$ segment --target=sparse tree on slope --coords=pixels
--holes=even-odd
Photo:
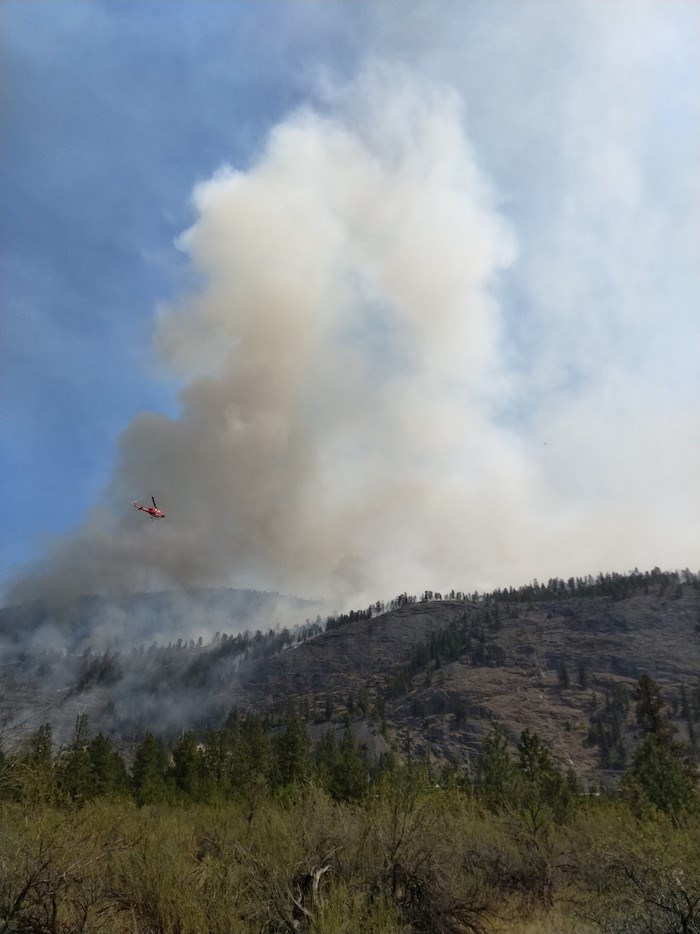
[[[633,696],[636,702],[636,716],[637,722],[646,735],[652,734],[658,738],[664,740],[669,739],[673,734],[674,730],[668,721],[665,701],[660,686],[647,674],[643,674],[633,692]]]

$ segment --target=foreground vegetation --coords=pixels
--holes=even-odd
[[[478,773],[472,781],[455,770],[401,765],[390,757],[372,765],[363,759],[348,721],[340,739],[331,731],[313,747],[296,712],[270,734],[260,718],[232,716],[223,728],[200,738],[185,732],[171,748],[149,734],[137,748],[130,768],[105,736],[90,737],[86,715],[78,715],[73,742],[55,751],[49,726],[40,727],[26,748],[0,760],[0,934],[229,934],[485,934],[497,932],[591,934],[698,934],[700,930],[700,825],[696,776],[690,748],[675,741],[659,686],[644,675],[632,696],[642,741],[615,795],[583,795],[573,774],[562,775],[536,734],[524,730],[515,749],[498,730],[485,743]]]
[[[140,806],[127,797],[100,798],[77,809],[4,802],[0,840],[0,931],[193,934],[299,932],[311,934],[373,934],[531,931],[655,933],[700,931],[700,821],[693,815],[681,826],[657,812],[640,821],[623,800],[582,800],[559,821],[548,808],[489,810],[481,799],[458,788],[436,788],[423,771],[403,769],[375,784],[373,793],[359,802],[336,802],[313,782],[262,798],[251,813],[248,801],[232,800],[183,807],[170,804]]]

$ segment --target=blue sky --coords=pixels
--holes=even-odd
[[[154,306],[169,298],[187,276],[171,241],[190,221],[189,199],[192,186],[226,159],[246,160],[266,129],[295,99],[294,82],[265,55],[270,20],[278,14],[265,4],[179,3],[30,2],[3,4],[3,286],[2,461],[9,481],[2,484],[3,569],[34,554],[38,536],[76,524],[102,489],[111,468],[117,434],[141,409],[170,410],[173,405],[172,387],[153,379],[150,344]]]
[[[8,0],[0,7],[2,56],[0,443],[1,578],[23,596],[41,592],[72,570],[89,589],[229,583],[311,591],[387,596],[387,590],[508,585],[530,578],[647,566],[700,566],[699,512],[700,288],[698,281],[699,13],[692,0],[639,2],[364,3],[197,0]],[[277,294],[273,283],[318,275],[320,295],[344,294],[321,329],[311,292],[248,318],[246,308]],[[249,425],[273,414],[288,427],[273,453],[258,426],[242,448],[230,420],[251,392]],[[159,546],[129,502],[155,493],[169,507],[168,529]],[[395,159],[397,188],[375,187],[371,167]],[[415,218],[421,254],[389,236]],[[318,233],[324,223],[341,238],[335,253]],[[405,511],[390,471],[405,471]],[[266,358],[254,374],[238,347]],[[290,362],[273,336],[290,328]],[[293,328],[313,329],[314,343],[296,343]],[[265,409],[278,369],[287,381]],[[217,460],[189,460],[193,443]],[[212,434],[222,418],[229,426],[226,444]],[[347,386],[337,378],[339,365],[356,370]],[[420,160],[442,166],[442,177],[428,171]],[[331,451],[345,467],[331,472]]]

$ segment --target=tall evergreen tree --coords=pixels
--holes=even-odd
[[[148,733],[137,750],[132,769],[132,787],[137,803],[142,804],[158,803],[169,799],[172,794],[172,787],[169,778],[169,756],[166,748],[161,740]]]
[[[314,778],[323,788],[330,792],[338,764],[339,756],[338,746],[334,729],[328,729],[319,741],[315,744],[313,757],[314,761]]]
[[[172,770],[176,788],[193,801],[204,801],[210,797],[214,787],[213,777],[210,772],[203,750],[198,747],[195,735],[192,731],[187,731],[179,739],[172,750],[173,764]]]
[[[477,780],[476,787],[492,809],[496,810],[513,805],[518,792],[518,786],[519,780],[517,770],[512,758],[505,735],[500,729],[496,728],[484,743],[481,762]]]
[[[685,814],[696,809],[698,804],[697,785],[694,770],[683,764],[678,754],[676,745],[650,732],[636,751],[632,765],[623,779],[623,790],[633,803],[638,800],[640,795],[661,811],[669,815],[674,823],[679,823]]]
[[[310,741],[304,724],[293,710],[288,717],[284,732],[277,736],[274,745],[276,780],[280,785],[285,786],[297,782],[302,782],[310,776]]]
[[[87,713],[81,712],[76,717],[73,740],[69,746],[61,752],[58,761],[58,783],[60,791],[76,802],[83,802],[94,796],[96,792],[94,778],[88,748],[90,739],[89,721]]]
[[[562,688],[567,689],[570,687],[570,677],[567,665],[565,660],[561,659],[559,663],[557,671],[559,683]]]
[[[518,746],[518,752],[519,756],[518,767],[524,778],[528,781],[540,785],[556,771],[549,752],[542,742],[537,734],[526,729],[522,732]]]
[[[267,784],[270,779],[272,764],[272,752],[270,740],[259,716],[251,714],[236,724],[232,734],[231,775],[231,786],[233,793],[247,796],[252,788]]]
[[[32,738],[30,748],[30,758],[33,765],[47,771],[52,766],[53,758],[53,734],[51,725],[48,722],[40,726]]]
[[[93,779],[93,785],[95,796],[126,793],[129,787],[128,776],[124,761],[109,739],[100,733],[91,740],[87,748]]]
[[[581,689],[587,689],[589,682],[588,669],[584,661],[580,661],[578,664],[578,682]]]
[[[566,783],[554,763],[548,750],[541,741],[537,734],[527,729],[522,732],[518,747],[519,760],[518,768],[523,780],[522,798],[525,808],[532,813],[539,810],[544,806],[561,814],[568,807],[571,797]]]
[[[660,686],[648,674],[644,674],[640,678],[636,687],[633,692],[633,696],[636,702],[636,716],[637,722],[646,735],[652,734],[660,739],[670,739],[674,731],[668,720],[665,701]]]
[[[697,744],[696,740],[692,713],[684,683],[682,684],[680,696],[681,708],[681,713],[686,722],[688,733],[688,741],[694,758],[697,753]]]
[[[332,777],[331,792],[336,800],[344,801],[351,800],[359,800],[366,791],[366,765],[358,751],[355,736],[351,726],[347,725],[343,738],[338,747],[338,753]]]
[[[232,774],[233,738],[235,732],[225,729],[208,732],[205,738],[204,747],[204,753],[207,769],[211,777],[213,789],[218,793],[225,796],[230,794],[232,786],[231,782]]]
[[[31,738],[28,754],[22,762],[21,779],[21,795],[31,800],[37,800],[46,802],[54,800],[57,790],[57,777],[54,763],[52,726],[48,723],[41,725]]]
[[[684,752],[681,746],[673,741],[674,729],[668,721],[665,704],[660,686],[645,673],[640,679],[634,693],[637,704],[637,721],[645,733],[644,739],[636,751],[632,765],[623,779],[623,790],[633,802],[639,801],[640,796],[671,817],[674,822],[679,822],[685,813],[695,809],[698,803],[696,778],[694,769],[683,761]]]

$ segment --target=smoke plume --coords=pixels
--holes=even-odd
[[[144,412],[121,436],[117,465],[102,502],[75,533],[52,543],[43,560],[15,582],[12,599],[217,585],[260,588],[356,603],[426,587],[471,589],[514,583],[547,573],[584,573],[615,560],[631,520],[642,542],[646,530],[628,502],[617,525],[607,501],[604,546],[596,536],[601,514],[574,485],[587,475],[571,467],[587,455],[573,443],[556,449],[551,435],[536,440],[540,458],[543,441],[552,441],[553,454],[544,468],[504,413],[518,411],[504,351],[504,319],[494,286],[516,258],[516,240],[465,133],[461,99],[447,87],[416,81],[404,71],[375,66],[345,87],[327,83],[317,105],[299,109],[272,130],[257,158],[246,168],[225,167],[194,189],[195,222],[178,240],[196,272],[197,288],[158,315],[155,343],[164,363],[181,381],[178,417]],[[153,494],[168,518],[152,522],[129,504]],[[571,436],[567,410],[541,407],[561,439]],[[606,470],[603,454],[614,430],[600,426],[596,470]],[[583,418],[589,418],[595,393],[576,401]],[[624,490],[622,469],[614,489]]]
[[[200,275],[202,287],[159,315],[155,342],[165,361],[183,381],[178,419],[150,413],[139,415],[121,438],[119,460],[105,499],[73,536],[55,542],[42,565],[16,584],[15,597],[223,583],[299,591],[353,593],[409,587],[429,571],[444,579],[466,575],[477,529],[469,518],[491,502],[494,527],[520,509],[507,493],[522,465],[483,415],[503,376],[496,363],[500,313],[488,289],[496,272],[514,258],[513,237],[497,211],[462,128],[459,99],[442,87],[419,87],[404,74],[376,68],[344,90],[328,86],[322,106],[297,111],[272,131],[257,161],[244,172],[227,166],[194,190],[195,222],[178,241]],[[130,508],[130,500],[153,493],[168,518],[155,523]]]

